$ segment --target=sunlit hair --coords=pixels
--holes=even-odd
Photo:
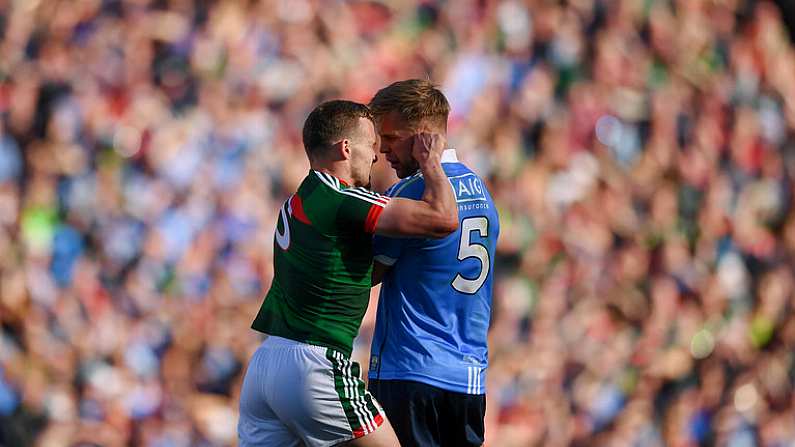
[[[446,129],[450,106],[444,94],[429,81],[418,79],[411,79],[396,82],[378,91],[370,102],[369,106],[373,114],[377,118],[394,111],[398,113],[405,122],[412,126],[416,126],[424,122],[440,129]]]

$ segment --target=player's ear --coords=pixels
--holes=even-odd
[[[343,160],[350,159],[351,155],[350,141],[347,139],[343,139],[331,146],[330,150],[330,154],[334,160]]]
[[[351,147],[350,140],[346,138],[346,139],[341,140],[338,144],[340,145],[339,149],[340,151],[340,155],[342,158],[347,160],[351,158]]]

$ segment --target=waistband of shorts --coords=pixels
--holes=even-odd
[[[266,334],[264,339],[259,348],[272,349],[308,349],[324,355],[328,351],[338,352],[336,350],[323,346],[316,345],[283,337]]]

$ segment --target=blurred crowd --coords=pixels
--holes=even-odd
[[[795,206],[795,50],[775,4],[738,0],[434,0],[330,1],[312,0],[0,0],[0,445],[202,446],[235,445],[238,395],[245,364],[261,338],[249,328],[272,277],[272,241],[278,207],[308,172],[300,131],[305,116],[318,102],[337,97],[367,102],[378,89],[396,80],[419,76],[438,83],[451,101],[450,144],[467,164],[487,180],[501,215],[488,374],[487,446],[795,446]],[[377,289],[353,354],[366,367]],[[396,178],[381,158],[374,171],[373,188],[382,191]]]

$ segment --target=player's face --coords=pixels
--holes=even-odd
[[[378,122],[378,130],[380,137],[380,151],[385,157],[395,171],[399,178],[404,178],[414,174],[419,169],[419,165],[415,159],[411,156],[412,149],[413,137],[416,133],[414,129],[400,117],[398,113],[393,111],[384,115]]]
[[[371,182],[370,178],[373,164],[377,161],[377,155],[376,153],[378,141],[373,122],[365,118],[359,118],[359,128],[356,136],[350,140],[351,148],[351,171],[354,182],[354,186],[360,186],[369,188]]]

